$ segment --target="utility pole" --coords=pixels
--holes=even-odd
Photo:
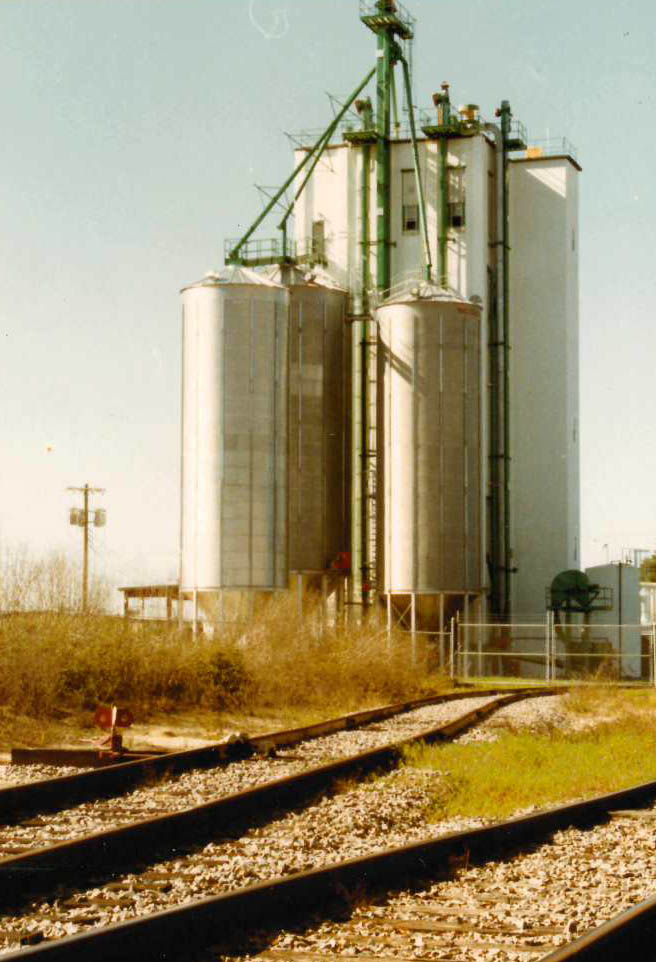
[[[89,563],[89,529],[92,515],[94,527],[103,527],[106,522],[106,513],[104,509],[90,509],[90,496],[94,494],[105,494],[105,489],[93,487],[87,483],[81,487],[68,487],[67,490],[83,494],[83,509],[74,508],[70,509],[70,524],[79,526],[83,528],[83,566],[82,589],[82,603],[81,607],[83,614],[88,611]]]

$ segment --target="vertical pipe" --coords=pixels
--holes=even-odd
[[[432,267],[423,186],[420,170],[412,97],[409,67],[405,57],[401,58],[408,107],[413,153],[413,160],[418,199],[424,249],[424,263],[427,280],[431,281]]]
[[[394,132],[397,139],[400,135],[400,131],[401,125],[399,119],[397,93],[394,73],[392,70],[391,77],[391,97]]]
[[[351,563],[350,600],[353,606],[362,603],[363,489],[363,398],[362,394],[363,376],[362,356],[364,323],[361,317],[354,316],[351,323],[351,504]]]
[[[391,54],[392,44],[392,35],[382,28],[377,35],[377,113],[376,118],[377,138],[376,147],[377,169],[377,286],[380,297],[385,297],[389,292],[391,272],[390,221],[391,187],[390,138],[390,99],[392,64]]]
[[[440,173],[440,202],[438,248],[438,265],[439,285],[446,288],[448,284],[448,221],[449,217],[448,190],[448,137],[444,134],[440,139],[439,143],[440,163],[439,167]]]
[[[352,381],[351,416],[351,605],[361,605],[363,601],[363,583],[367,582],[368,570],[366,521],[368,512],[367,503],[368,469],[367,453],[368,437],[368,424],[367,420],[368,400],[367,343],[369,339],[368,325],[370,274],[369,260],[370,240],[370,223],[369,206],[371,145],[363,142],[361,158],[360,195],[360,235],[361,297],[360,312],[352,320],[351,333]],[[371,103],[368,99],[356,102],[356,107],[361,114],[364,130],[371,129],[373,122]]]
[[[369,221],[369,204],[371,147],[366,143],[363,148],[362,193],[361,199],[362,211],[362,278],[363,316],[361,353],[362,399],[363,403],[361,449],[360,454],[362,465],[361,489],[362,507],[362,604],[367,605],[371,603],[372,561],[372,541],[375,531],[375,496],[376,475],[375,447],[376,391],[375,349],[376,327],[370,314],[369,293],[370,282],[369,259],[370,242]],[[371,123],[371,112],[367,116]]]
[[[509,316],[509,179],[508,146],[510,135],[512,114],[509,102],[503,100],[500,109],[502,137],[502,255],[503,277],[502,281],[503,293],[502,326],[503,358],[503,449],[504,472],[503,550],[505,574],[504,579],[504,603],[503,616],[505,621],[509,619],[511,607],[511,587],[510,583],[511,565],[510,524],[510,343]]]
[[[503,455],[501,429],[502,411],[501,407],[503,368],[501,352],[502,340],[500,329],[500,319],[503,315],[504,293],[502,276],[503,270],[503,255],[499,253],[503,231],[503,194],[505,189],[504,170],[503,137],[497,124],[486,124],[485,129],[495,138],[495,182],[496,202],[494,208],[494,222],[492,226],[493,260],[488,269],[488,311],[489,323],[488,338],[489,360],[489,445],[488,449],[490,506],[489,511],[489,543],[488,562],[492,610],[495,616],[501,616],[503,612],[503,583],[507,576],[508,561],[504,556],[504,543],[502,522],[503,476]]]

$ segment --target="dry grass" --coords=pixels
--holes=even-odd
[[[0,616],[0,705],[6,716],[46,720],[72,715],[87,718],[98,703],[117,703],[133,709],[141,720],[156,712],[195,709],[228,715],[250,714],[298,724],[379,703],[415,696],[451,686],[445,676],[427,675],[425,662],[412,666],[407,635],[390,642],[374,628],[322,628],[317,617],[296,618],[294,604],[285,600],[267,606],[251,625],[192,640],[189,630],[180,633],[176,626],[129,623],[123,619],[99,615],[82,616],[64,613],[26,612]]]
[[[563,703],[566,710],[576,716],[594,721],[596,719],[603,721],[611,720],[652,719],[656,718],[656,689],[643,687],[628,689],[615,686],[589,685],[581,685],[572,688]]]
[[[416,665],[412,663],[410,641],[407,634],[394,635],[389,644],[386,635],[374,626],[322,627],[319,613],[308,612],[302,621],[296,616],[294,598],[282,598],[266,608],[255,623],[237,640],[247,673],[252,682],[255,704],[265,710],[291,705],[311,710],[319,708],[333,712],[354,710],[363,706],[415,696],[451,686],[446,676],[427,671],[425,654],[420,656]]]

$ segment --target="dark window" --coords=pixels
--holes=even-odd
[[[402,184],[402,228],[403,232],[411,233],[419,231],[419,208],[418,203],[416,179],[414,170],[401,170]]]
[[[448,172],[449,222],[449,226],[455,228],[464,228],[466,221],[465,186],[465,169],[462,167],[451,167]]]
[[[311,251],[312,257],[320,261],[325,260],[325,221],[321,220],[317,220],[312,223]]]

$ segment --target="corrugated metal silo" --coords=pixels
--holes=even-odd
[[[267,275],[276,282],[286,286],[290,295],[289,364],[289,570],[299,572],[322,571],[346,548],[345,379],[348,367],[345,361],[345,321],[347,294],[321,275],[305,274],[293,266],[279,266]]]
[[[378,389],[379,393],[379,582],[380,590],[391,594],[476,593],[481,588],[480,555],[480,308],[425,282],[382,304],[376,312],[380,332]]]
[[[289,295],[286,290],[251,270],[231,266],[219,274],[211,274],[183,290],[182,489],[181,548],[181,591],[210,592],[223,589],[270,589],[288,586],[287,457],[288,327]]]

